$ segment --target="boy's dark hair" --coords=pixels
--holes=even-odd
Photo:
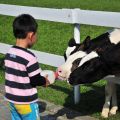
[[[15,37],[21,39],[27,38],[26,37],[28,32],[32,32],[36,33],[38,25],[34,18],[30,15],[28,14],[22,14],[18,16],[18,18],[17,16],[13,22],[13,32]]]

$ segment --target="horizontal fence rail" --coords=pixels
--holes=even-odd
[[[86,24],[91,25],[103,26],[110,27],[115,27],[120,28],[120,20],[119,22],[120,18],[120,13],[118,12],[112,12],[98,11],[84,10],[76,9],[72,11],[75,12],[73,24],[74,23]]]
[[[62,64],[64,63],[64,59],[63,56],[51,54],[47,53],[34,50],[29,50],[31,51],[36,55],[39,63],[43,63],[44,64],[53,66],[58,67]],[[5,54],[6,54],[12,45],[4,44],[5,43],[0,43],[0,53]]]
[[[72,23],[72,13],[70,9],[54,9],[48,8],[32,7],[22,6],[14,5],[0,4],[0,14],[3,15],[14,16],[18,16],[18,15],[23,13],[30,14],[35,18],[37,19],[50,21],[61,22],[68,23]]]
[[[0,14],[3,15],[16,16],[23,13],[28,13],[35,17],[37,19],[51,21],[59,22],[70,23],[75,24],[73,23],[85,24],[101,26],[114,27],[120,27],[120,21],[119,23],[120,18],[120,14],[119,12],[115,12],[97,11],[86,10],[76,9],[62,9],[44,8],[36,7],[20,6],[16,5],[0,4]]]

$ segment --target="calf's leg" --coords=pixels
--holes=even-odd
[[[110,103],[112,95],[112,91],[111,84],[112,86],[111,82],[107,81],[107,83],[105,87],[105,101],[102,111],[101,116],[105,118],[107,118],[109,114],[110,108],[109,110],[110,106]]]
[[[118,109],[117,102],[116,88],[116,84],[114,83],[113,82],[111,86],[112,88],[112,107],[110,111],[110,115],[115,115]]]

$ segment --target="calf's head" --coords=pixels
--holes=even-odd
[[[58,68],[58,74],[60,78],[64,79],[68,79],[69,76],[71,72],[75,70],[78,66],[80,62],[81,58],[82,58],[87,55],[86,54],[86,53],[82,51],[77,51],[77,52],[69,56],[66,62]]]
[[[58,74],[61,79],[68,79],[69,76],[71,72],[75,70],[78,66],[82,58],[87,55],[85,51],[84,53],[85,49],[87,49],[89,45],[90,38],[91,37],[87,36],[83,43],[77,44],[76,43],[74,38],[70,39],[68,43],[68,46],[65,53],[64,52],[64,57],[66,62],[58,68]]]
[[[99,58],[101,57],[96,57],[94,58],[93,58],[85,62],[71,73],[68,80],[71,85],[75,85],[88,83],[92,83],[97,81],[101,79],[107,75],[108,75],[107,67],[105,63]]]

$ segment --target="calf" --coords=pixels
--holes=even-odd
[[[103,78],[108,75],[115,75],[114,79],[112,78],[113,80],[119,78],[117,77],[120,73],[120,43],[118,43],[118,44],[110,48],[102,54],[101,55],[100,57],[98,54],[98,56],[88,61],[83,63],[76,69],[70,74],[69,81],[70,84],[74,85],[88,83],[92,83],[97,81]],[[108,82],[105,88],[106,92],[106,98],[105,103],[103,107],[102,114],[103,117],[108,117],[108,114],[116,114],[116,112],[118,108],[117,104],[116,91],[116,87],[114,83],[110,82]],[[111,98],[112,100],[112,106],[111,110],[109,110]],[[89,55],[85,56],[86,57]],[[82,60],[81,61],[82,63]]]
[[[92,83],[97,81],[103,78],[108,75],[116,75],[120,73],[120,54],[117,53],[120,53],[120,43],[119,43],[116,45],[111,47],[102,53],[101,52],[100,56],[95,52],[94,51],[94,56],[93,58],[88,60],[89,61],[83,61],[85,59],[83,58],[80,62],[80,63],[77,68],[70,74],[69,79],[69,83],[73,85],[81,84],[86,83]],[[93,52],[90,53],[86,56],[85,57],[86,60],[89,56],[91,56]],[[82,63],[81,63],[82,61],[84,62]]]
[[[69,77],[69,82],[73,85],[77,84],[90,83],[97,81],[101,79],[105,76],[111,74],[118,74],[119,72],[119,67],[118,63],[112,62],[116,60],[117,60],[116,56],[119,58],[119,56],[115,55],[114,53],[116,52],[113,52],[115,59],[112,61],[113,56],[111,54],[111,57],[109,52],[115,49],[116,48],[117,48],[116,50],[118,50],[119,42],[120,40],[120,29],[115,29],[110,32],[108,32],[92,40],[91,41],[89,36],[85,39],[83,43],[79,44],[78,43],[76,48],[76,45],[73,50],[74,51],[69,51],[69,49],[67,49],[67,53],[69,53],[67,57],[70,58],[72,53],[74,57],[74,53],[77,51],[84,51],[87,55],[84,56],[84,58],[79,56],[77,59],[70,62],[66,61],[65,65],[64,63],[58,70],[61,72],[58,72],[61,77],[64,76],[64,78],[68,79]],[[108,117],[108,114],[116,114],[117,109],[118,109],[117,105],[116,92],[116,88],[114,83],[108,82],[105,88],[107,95],[106,93],[106,98],[105,103],[103,107],[102,114],[103,117]],[[109,110],[111,98],[112,100],[112,106],[111,110]],[[116,45],[117,43],[118,45],[118,46],[110,49],[108,48],[110,48]],[[109,59],[107,59],[106,62],[104,60],[105,58],[108,58],[108,56],[109,55]],[[113,65],[109,64],[105,64],[110,62]],[[118,77],[114,77],[114,79],[118,79]],[[108,49],[110,51],[106,53],[106,52]],[[83,77],[81,78],[80,78],[80,82],[78,77]],[[97,51],[95,52],[90,52],[92,51]],[[73,76],[76,74],[76,77]],[[108,60],[112,60],[111,61],[107,61]],[[69,66],[71,67],[66,67]],[[108,68],[110,67],[111,69]],[[72,41],[74,41],[73,39]],[[103,52],[104,54],[102,54]],[[79,74],[78,72],[79,70]],[[85,72],[86,70],[86,74]],[[88,74],[87,72],[88,70]],[[101,56],[103,57],[100,57]],[[115,67],[112,67],[113,66]],[[77,68],[78,67],[80,68]],[[65,73],[67,74],[64,74]]]
[[[70,40],[68,44],[68,47],[64,55],[65,56],[65,60],[67,60],[68,57],[71,57],[71,55],[77,56],[73,54],[78,51],[86,52],[84,53],[87,54],[91,52],[91,51],[95,51],[99,54],[100,54],[106,50],[110,47],[113,46],[119,42],[120,40],[119,41],[120,35],[120,29],[115,29],[109,32],[107,32],[91,40],[89,36],[87,37],[86,38],[83,43],[79,44],[75,44],[75,40],[73,39]],[[61,65],[58,69],[58,73],[61,78],[63,77],[63,79],[68,79],[69,76],[71,72],[73,72],[78,66],[80,62],[81,58],[85,57],[83,56],[74,57],[77,59],[71,60],[71,62],[66,61],[65,64]],[[73,56],[72,58],[74,58]]]

